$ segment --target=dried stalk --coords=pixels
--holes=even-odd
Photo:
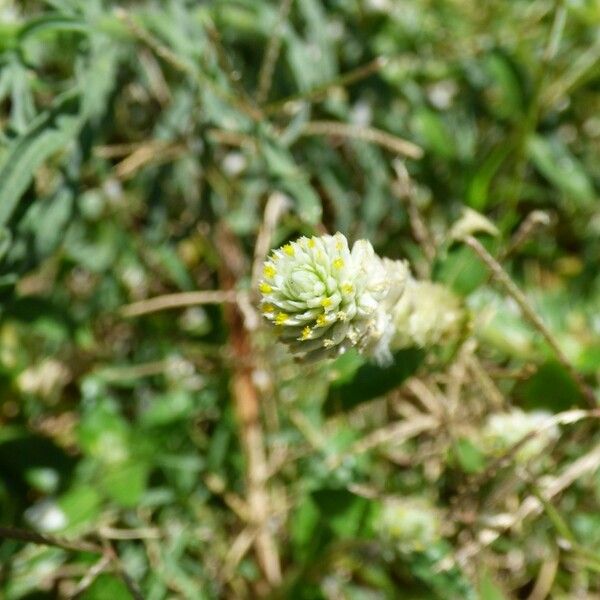
[[[98,576],[106,570],[110,566],[111,560],[108,555],[104,554],[98,561],[91,566],[69,595],[68,595],[67,600],[73,600],[91,586]]]
[[[185,145],[177,143],[155,143],[157,144],[145,145],[138,148],[130,155],[125,158],[115,166],[115,172],[117,179],[126,180],[134,176],[138,170],[149,164],[163,164],[179,158],[188,152],[188,148]]]
[[[600,467],[600,445],[597,445],[589,452],[572,463],[557,477],[545,479],[539,485],[539,497],[532,495],[528,496],[521,504],[517,511],[505,516],[498,525],[497,529],[486,529],[481,532],[477,541],[462,549],[457,555],[458,562],[464,565],[484,547],[493,543],[505,531],[510,529],[530,517],[541,513],[544,509],[544,502],[550,502],[557,495],[569,487],[582,476],[596,470]]]
[[[294,94],[277,101],[266,106],[264,110],[266,114],[277,113],[288,104],[300,101],[316,100],[325,96],[330,90],[334,88],[347,86],[363,79],[377,72],[388,63],[387,57],[378,57],[372,61],[355,69],[343,74],[336,78],[326,83],[306,92]]]
[[[505,289],[518,305],[522,313],[542,335],[563,367],[565,368],[576,383],[587,404],[592,408],[597,406],[594,392],[585,382],[563,352],[552,334],[530,304],[526,297],[502,267],[476,238],[468,236],[463,239],[467,245],[471,247],[488,268],[493,276]]]
[[[82,540],[74,541],[68,540],[61,537],[46,534],[42,534],[32,531],[10,527],[0,527],[0,539],[10,539],[25,542],[56,547],[72,551],[87,552],[100,554],[104,553],[104,548],[100,545]]]
[[[268,520],[270,516],[270,498],[266,488],[268,473],[268,467],[259,410],[259,396],[252,379],[253,365],[253,351],[250,337],[244,323],[244,317],[238,305],[234,303],[227,303],[224,308],[225,317],[229,327],[231,348],[233,355],[232,392],[239,424],[241,441],[246,459],[247,502],[253,522],[257,529],[256,537],[254,543],[258,561],[268,583],[273,587],[281,583],[281,568],[277,545],[268,527]],[[222,227],[217,237],[220,253],[223,258],[221,273],[224,289],[233,291],[238,280],[243,274],[245,266],[242,252],[237,241],[229,231]]]
[[[279,192],[275,192],[269,196],[265,207],[263,220],[257,236],[254,253],[254,258],[252,270],[252,280],[253,288],[257,287],[258,281],[262,274],[262,265],[271,247],[273,235],[278,224],[285,213],[291,208],[292,204],[291,200],[286,196]]]
[[[393,168],[396,176],[396,180],[392,186],[392,190],[397,196],[406,206],[412,233],[415,239],[421,248],[428,264],[427,269],[428,271],[435,258],[437,251],[436,246],[430,231],[425,223],[417,206],[415,200],[415,188],[404,162],[399,159],[395,159],[392,163]],[[422,273],[426,278],[429,273]]]
[[[523,245],[539,227],[546,227],[551,224],[552,219],[546,212],[539,210],[535,210],[528,214],[511,240],[509,245],[500,256],[501,261],[505,260],[523,246]]]
[[[145,300],[140,301],[124,306],[120,310],[121,316],[128,318],[171,309],[207,304],[236,303],[241,293],[234,290],[223,291],[219,290],[214,291],[210,290],[206,291],[184,292],[164,295]]]
[[[397,154],[414,159],[420,159],[423,155],[423,150],[415,144],[407,140],[375,128],[355,125],[334,121],[323,120],[307,122],[301,131],[300,136],[309,136],[322,135],[357,139],[373,143],[381,146]]]
[[[104,570],[109,563],[113,565],[114,570],[127,587],[134,600],[143,600],[143,597],[136,584],[126,572],[118,555],[114,549],[107,540],[103,540],[103,545],[93,543],[82,540],[71,541],[60,537],[12,527],[0,527],[0,539],[10,539],[24,542],[61,548],[69,551],[86,552],[102,555],[102,560],[97,564],[97,568]]]

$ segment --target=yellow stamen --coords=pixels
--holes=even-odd
[[[338,320],[343,322],[347,320],[347,314],[343,311],[339,311],[336,316]]]
[[[303,328],[301,338],[302,341],[309,339],[311,335],[312,331],[310,327],[308,326],[307,326]]]
[[[323,341],[323,345],[325,348],[329,348],[333,346],[334,344],[333,340],[331,339],[326,339]]]
[[[324,315],[319,315],[316,320],[317,327],[318,326],[324,326],[328,324],[327,317]]]
[[[274,266],[267,264],[264,267],[263,272],[264,276],[268,278],[273,278],[276,274],[276,270]]]
[[[259,289],[262,294],[269,294],[271,291],[272,293],[272,288],[268,283],[264,282],[263,282],[259,285]]]
[[[340,269],[344,266],[344,261],[342,258],[338,258],[333,261],[333,265],[335,268]]]
[[[267,304],[269,303],[262,305],[262,310],[263,314],[269,314],[274,312],[275,311],[275,307],[271,304]]]
[[[329,298],[324,298],[321,302],[321,306],[325,308],[329,307],[332,303],[332,300]]]
[[[287,314],[283,313],[279,313],[276,317],[275,320],[276,324],[281,325],[282,325],[287,321],[289,317]]]
[[[289,256],[294,256],[295,252],[295,251],[292,245],[291,244],[287,244],[282,247],[283,252]]]
[[[313,248],[316,246],[316,242],[315,242],[314,238],[309,238],[307,244],[309,248]]]
[[[344,293],[349,294],[353,292],[354,291],[354,287],[350,284],[347,283],[342,285],[342,290]]]

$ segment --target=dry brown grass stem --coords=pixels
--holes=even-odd
[[[70,551],[85,552],[102,555],[101,559],[86,573],[90,583],[85,586],[91,584],[95,578],[110,565],[126,586],[134,600],[143,600],[143,596],[134,582],[126,572],[120,559],[109,540],[101,538],[101,543],[95,543],[84,540],[71,540],[61,537],[48,534],[42,534],[28,530],[10,527],[0,527],[0,540],[7,539],[59,548]]]
[[[280,192],[274,192],[269,197],[266,203],[262,222],[257,237],[255,245],[252,273],[252,286],[255,290],[262,273],[262,265],[271,247],[274,233],[277,226],[283,216],[292,206],[292,201],[286,196]]]
[[[76,598],[92,585],[96,578],[110,566],[111,560],[108,555],[102,555],[99,560],[90,567],[85,574],[73,589],[71,593],[66,596],[66,600],[72,600]]]
[[[72,551],[87,552],[101,554],[104,552],[104,548],[98,544],[81,540],[69,540],[61,537],[48,534],[41,534],[36,532],[10,527],[0,527],[0,539],[8,539],[37,544],[52,546]]]
[[[93,150],[94,154],[95,155],[101,158],[108,159],[123,157],[133,153],[140,148],[148,145],[157,143],[164,144],[168,142],[153,140],[147,140],[142,142],[118,144],[104,145],[95,146]]]
[[[427,262],[427,272],[435,258],[437,251],[435,243],[429,229],[422,218],[421,213],[416,203],[416,191],[407,169],[403,161],[399,159],[395,159],[392,164],[396,177],[392,190],[401,201],[405,204],[408,215],[412,233],[415,240],[419,245]],[[429,273],[421,273],[424,278],[428,277]]]
[[[600,443],[591,450],[569,465],[562,473],[555,477],[548,477],[538,481],[539,497],[532,495],[528,496],[514,513],[501,515],[501,519],[497,519],[498,525],[496,529],[486,529],[481,532],[478,542],[465,548],[459,553],[461,562],[471,557],[480,550],[482,546],[486,546],[494,542],[503,532],[512,528],[521,523],[528,518],[542,513],[544,509],[544,502],[550,502],[559,494],[569,487],[581,477],[588,473],[592,473],[600,467]]]
[[[233,290],[211,290],[205,291],[182,292],[164,295],[132,303],[121,307],[119,312],[122,317],[130,318],[161,311],[205,304],[236,303],[239,299],[241,292]]]
[[[511,240],[508,246],[501,255],[499,260],[503,261],[520,249],[540,227],[547,227],[551,224],[552,219],[548,213],[540,210],[535,210],[528,214]]]
[[[527,298],[498,262],[474,236],[465,236],[464,241],[475,252],[488,268],[493,276],[504,288],[507,293],[515,300],[523,315],[542,335],[560,363],[565,368],[576,383],[586,403],[592,408],[597,406],[595,395],[593,391],[585,382],[566,356],[553,335],[533,308]]]
[[[379,145],[399,155],[414,159],[420,159],[423,155],[423,150],[417,145],[409,141],[381,130],[375,128],[356,125],[334,121],[322,120],[324,121],[311,121],[306,123],[301,131],[301,136],[310,136],[321,135],[346,138],[357,139],[365,141]]]
[[[258,147],[258,142],[256,138],[250,135],[243,133],[234,131],[230,131],[214,128],[209,128],[207,131],[207,136],[217,143],[228,146],[244,148],[252,151],[256,151]]]
[[[296,102],[305,101],[314,101],[325,97],[330,90],[347,86],[357,82],[377,72],[388,63],[388,58],[384,57],[378,57],[368,63],[341,75],[326,83],[306,92],[291,95],[266,106],[264,110],[266,114],[276,113],[290,105]]]
[[[255,366],[254,350],[250,333],[245,326],[243,314],[238,303],[226,303],[224,307],[225,318],[229,327],[230,343],[233,360],[233,371],[231,379],[231,390],[238,422],[240,439],[246,462],[246,502],[250,511],[251,522],[256,528],[256,535],[254,545],[258,562],[268,584],[274,588],[281,582],[281,566],[278,547],[268,525],[271,514],[271,498],[267,489],[268,473],[268,464],[260,412],[259,393],[254,384],[253,373]],[[246,268],[244,256],[237,239],[223,224],[219,229],[217,237],[218,249],[222,259],[220,276],[225,289],[233,291],[239,279],[244,276]]]
[[[245,527],[237,536],[231,545],[224,561],[222,578],[227,584],[235,575],[235,570],[241,561],[251,548],[256,539],[256,530],[251,527]]]
[[[150,164],[163,164],[176,159],[184,155],[188,150],[186,145],[178,143],[163,143],[157,142],[139,147],[130,155],[125,158],[115,166],[115,173],[118,179],[126,180],[132,177],[142,168]]]
[[[534,587],[527,600],[543,600],[548,597],[552,588],[558,570],[559,562],[559,556],[557,552],[554,552],[550,557],[544,560],[540,568]]]
[[[350,453],[354,455],[364,453],[379,446],[389,443],[396,445],[400,444],[426,431],[430,431],[439,427],[439,421],[436,417],[424,414],[420,414],[412,417],[410,420],[404,420],[387,425],[372,432],[354,443],[351,448]]]
[[[501,410],[506,404],[506,400],[503,395],[494,382],[475,354],[468,358],[467,365],[475,381],[481,390],[487,401],[489,406],[494,410]]]

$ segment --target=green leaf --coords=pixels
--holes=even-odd
[[[505,600],[506,597],[493,581],[489,574],[485,571],[482,576],[479,583],[479,594],[480,600]]]
[[[528,145],[529,156],[536,167],[547,180],[571,199],[584,206],[591,207],[596,201],[596,196],[591,182],[585,170],[580,162],[558,138],[546,138],[539,135],[531,136]]]
[[[82,416],[79,428],[79,441],[85,453],[106,464],[116,464],[124,462],[129,458],[130,450],[130,429],[128,424],[121,415],[114,402],[108,399],[102,399]]]
[[[556,413],[584,405],[583,397],[577,385],[568,372],[561,364],[555,361],[548,361],[539,367],[535,374],[517,386],[514,393],[526,410],[543,409]]]
[[[325,412],[329,414],[342,410],[349,410],[364,402],[368,401],[383,395],[392,390],[413,374],[421,363],[424,354],[420,349],[412,348],[394,352],[392,365],[381,367],[371,363],[365,363],[358,367],[354,373],[332,383],[324,407]]]
[[[133,598],[124,582],[114,575],[103,573],[96,578],[90,587],[85,590],[79,597],[83,600],[132,600]]]
[[[451,133],[442,118],[435,112],[425,107],[421,107],[416,110],[411,122],[411,126],[417,138],[425,148],[446,159],[451,159],[456,156],[456,145]]]
[[[73,190],[62,186],[52,197],[35,202],[28,211],[24,219],[19,225],[19,234],[23,229],[31,233],[34,239],[35,251],[40,259],[50,255],[59,245],[64,238],[65,232],[72,215],[74,200]]]
[[[373,502],[343,489],[331,489],[325,488],[314,492],[310,495],[321,513],[322,523],[331,528],[339,538],[351,538],[357,536],[365,522],[366,516]]]
[[[71,531],[75,530],[80,527],[95,520],[100,512],[100,496],[93,486],[81,485],[71,489],[58,499],[58,505],[66,517],[67,521],[66,530]]]
[[[90,25],[82,20],[68,15],[57,13],[50,13],[28,21],[21,27],[18,36],[19,43],[23,43],[28,37],[35,35],[51,31],[66,31],[84,33],[88,33],[93,30]]]
[[[194,408],[194,403],[190,393],[183,390],[174,390],[153,398],[147,410],[142,413],[140,421],[147,426],[159,426],[183,420],[188,417]]]
[[[491,80],[485,90],[489,106],[498,118],[504,119],[517,120],[522,117],[525,103],[518,74],[512,62],[500,52],[491,53],[486,59],[484,67]]]
[[[79,97],[77,92],[70,91],[57,99],[52,109],[35,120],[27,132],[13,141],[10,145],[0,166],[0,226],[7,223],[17,206],[22,196],[30,185],[36,170],[54,153],[66,147],[71,140],[77,135],[82,122],[79,112],[80,108]]]
[[[4,258],[8,251],[11,245],[12,240],[12,236],[11,231],[4,227],[0,227],[0,260]]]
[[[141,499],[146,487],[149,470],[147,464],[137,461],[128,461],[128,462],[110,466],[103,473],[101,481],[101,489],[107,496],[123,507],[132,507],[137,505]]]
[[[458,463],[464,472],[469,473],[476,473],[482,471],[485,466],[485,457],[482,453],[471,441],[466,438],[460,438],[455,444],[453,450]]]
[[[471,293],[487,280],[489,272],[481,260],[470,247],[460,243],[455,243],[437,257],[433,267],[432,279],[445,284],[452,288],[457,294],[465,296]],[[492,249],[499,243],[487,235],[479,235],[478,237],[484,246],[493,253]]]
[[[489,189],[494,177],[510,153],[512,149],[509,144],[504,144],[491,152],[489,156],[482,161],[468,183],[467,189],[466,200],[467,204],[475,209],[480,211],[484,210],[489,203]]]

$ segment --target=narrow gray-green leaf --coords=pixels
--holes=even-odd
[[[79,95],[71,91],[57,99],[53,108],[36,119],[27,132],[13,140],[4,156],[0,169],[0,226],[7,223],[31,182],[36,170],[49,156],[63,148],[72,140],[79,130],[81,119],[79,115]]]

